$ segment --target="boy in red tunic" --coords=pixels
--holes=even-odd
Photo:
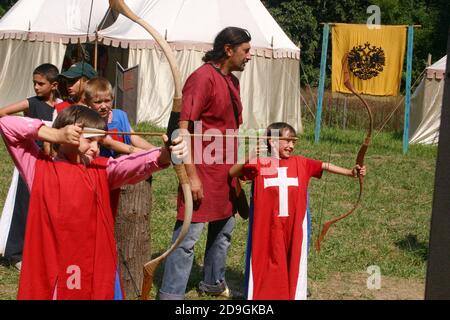
[[[365,175],[365,167],[356,166],[352,169],[346,169],[327,163],[299,156],[292,156],[295,140],[280,140],[275,137],[295,138],[296,132],[291,126],[285,123],[274,123],[267,128],[267,135],[275,138],[268,140],[268,147],[272,156],[268,158],[260,158],[250,163],[234,165],[229,172],[232,177],[240,176],[244,179],[250,179],[254,181],[253,200],[253,215],[250,221],[250,231],[247,252],[246,280],[247,290],[247,299],[252,300],[291,300],[306,299],[307,281],[307,188],[311,177],[321,178],[323,170],[355,178],[358,174]]]
[[[30,203],[25,240],[22,269],[19,282],[18,299],[117,299],[123,298],[118,281],[116,244],[114,237],[114,222],[110,204],[110,192],[124,184],[133,184],[148,178],[154,172],[170,165],[170,151],[166,148],[157,148],[116,159],[98,157],[100,137],[85,137],[82,133],[82,126],[105,130],[105,123],[95,111],[83,106],[72,106],[59,113],[52,128],[44,126],[41,120],[28,118],[7,116],[0,119],[0,130],[15,163],[30,189]],[[54,158],[42,153],[34,142],[37,138],[54,144],[57,154]],[[175,140],[180,144],[170,148],[182,158],[187,154],[187,147],[183,140]]]

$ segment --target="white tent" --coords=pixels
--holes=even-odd
[[[109,6],[108,0],[20,0],[0,19],[0,107],[34,95],[32,83],[32,72],[39,65],[43,63],[52,63],[61,69],[65,52],[68,43],[85,43],[87,35],[91,40],[95,38],[94,33],[97,27],[105,16]],[[89,23],[91,4],[93,4],[91,19]]]
[[[426,69],[426,74],[412,96],[411,101],[410,132],[409,139],[409,143],[432,144],[437,144],[439,137],[440,118],[443,99],[445,73],[447,56],[445,56]]]
[[[241,82],[241,92],[244,108],[244,128],[263,129],[272,121],[287,121],[298,130],[302,132],[300,105],[299,61],[300,51],[285,34],[259,0],[173,0],[169,1],[159,0],[125,0],[131,10],[148,22],[165,37],[175,52],[181,70],[183,82],[202,63],[201,59],[206,51],[212,48],[212,44],[217,33],[228,25],[246,28],[252,36],[252,59],[243,73],[236,73]],[[152,38],[143,28],[121,15],[113,25],[99,32],[99,38],[105,45],[129,49],[128,67],[140,66],[137,121],[151,121],[160,126],[166,126],[169,118],[173,93],[173,83],[169,66]]]

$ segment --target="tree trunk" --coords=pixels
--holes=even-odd
[[[120,197],[117,214],[115,228],[119,261],[119,268],[126,299],[135,299],[139,298],[143,279],[143,265],[150,260],[151,256],[150,218],[151,216],[151,180],[147,180],[134,185],[128,185],[121,188]]]

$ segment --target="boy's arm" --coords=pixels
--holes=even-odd
[[[109,157],[107,171],[111,189],[115,189],[126,184],[134,184],[149,178],[152,174],[152,173],[168,167],[171,162],[171,155],[176,159],[181,160],[185,158],[187,154],[187,149],[186,142],[181,139],[181,137],[174,140],[174,146],[159,148],[155,148],[137,153],[120,157],[115,159]],[[167,136],[163,136],[164,142],[167,143]]]
[[[131,143],[133,146],[143,150],[148,150],[154,148],[155,148],[155,146],[143,138],[139,136],[135,135],[130,135]],[[131,132],[134,132],[133,128],[132,130],[131,128]]]
[[[144,149],[134,147],[133,145],[129,145],[113,139],[111,136],[107,136],[102,140],[101,144],[105,147],[109,149],[111,149],[118,153],[123,154],[129,154],[137,152],[143,151]]]
[[[203,197],[203,186],[201,181],[196,171],[195,165],[193,159],[193,145],[189,153],[190,159],[185,163],[185,167],[187,175],[189,178],[191,188],[192,196],[194,201],[201,201]],[[190,121],[186,120],[179,121],[179,126],[180,130],[184,130],[189,131]]]
[[[337,166],[330,163],[325,163],[325,161],[322,165],[322,169],[328,172],[356,178],[359,175],[365,176],[366,172],[366,168],[365,166],[361,167],[359,165],[355,165],[352,169],[349,169]]]
[[[68,144],[79,145],[81,133],[82,133],[82,128],[74,125],[68,125],[62,128],[58,129],[50,127],[43,125],[38,130],[36,139],[41,140],[45,142],[49,142],[53,144]]]
[[[9,105],[5,107],[0,109],[0,117],[25,111],[29,109],[29,103],[27,99],[20,101]]]
[[[39,154],[40,150],[34,140],[41,140],[53,143],[64,143],[79,144],[79,139],[82,128],[71,125],[60,129],[52,128],[45,126],[42,120],[33,118],[14,116],[5,116],[0,119],[0,130],[6,144],[7,149],[20,173],[25,180],[30,191],[34,176],[35,164]]]
[[[244,172],[244,164],[235,164],[230,168],[229,173],[230,177],[235,178],[233,177],[238,177],[243,176]]]
[[[8,151],[18,170],[28,185],[29,190],[31,190],[32,183],[34,176],[35,163],[39,153],[39,148],[33,140],[38,139],[38,131],[44,126],[41,120],[15,116],[5,116],[0,119],[0,130],[6,145]]]
[[[229,173],[230,177],[240,177],[244,175],[245,173],[245,165],[249,163],[250,159],[256,159],[261,156],[262,152],[268,151],[266,150],[266,146],[259,146],[259,145],[249,154],[245,153],[244,164],[240,164],[240,163],[234,165],[230,168]]]
[[[167,168],[170,164],[170,162],[166,162],[160,161],[162,150],[158,148],[144,151],[129,155],[125,155],[115,159],[109,157],[107,171],[111,189],[115,189],[127,184],[134,184],[149,178],[153,173],[162,169]]]

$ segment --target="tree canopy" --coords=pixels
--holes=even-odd
[[[0,0],[0,17],[2,17],[6,11],[7,11],[18,1],[16,0]]]

